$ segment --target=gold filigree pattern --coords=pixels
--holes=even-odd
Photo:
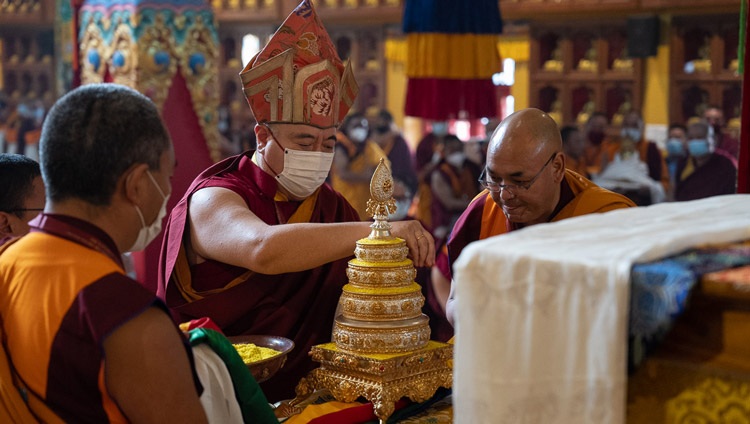
[[[426,400],[441,386],[450,387],[452,380],[452,345],[430,341],[429,318],[420,311],[424,304],[421,288],[414,280],[416,273],[412,261],[407,259],[408,249],[404,240],[391,235],[388,215],[393,199],[393,181],[385,162],[381,160],[371,181],[371,198],[367,209],[375,217],[369,237],[357,241],[355,252],[356,258],[349,261],[347,272],[349,283],[344,285],[339,303],[341,314],[334,318],[333,343],[314,346],[310,353],[313,360],[320,363],[321,367],[312,371],[297,387],[298,399],[302,399],[316,389],[327,389],[336,399],[350,402],[362,396],[372,402],[376,414],[384,423],[393,411],[395,402],[405,396],[419,402]]]
[[[301,380],[296,389],[297,399],[304,399],[316,390],[327,389],[336,399],[346,402],[351,402],[362,396],[373,404],[374,412],[383,423],[394,411],[396,400],[406,397],[416,402],[423,402],[430,398],[439,387],[452,387],[452,371],[447,362],[452,359],[452,345],[435,342],[431,342],[426,348],[415,352],[384,357],[378,357],[341,352],[332,344],[322,345],[313,347],[311,354],[314,360],[321,363],[321,367],[312,371],[306,378]]]
[[[416,270],[412,265],[402,267],[382,268],[378,267],[377,271],[369,267],[359,266],[354,265],[350,262],[347,272],[348,281],[352,284],[368,287],[382,287],[386,288],[411,284],[416,277]]]
[[[338,348],[343,350],[360,353],[396,353],[412,351],[423,348],[430,341],[430,330],[426,316],[420,322],[412,325],[395,328],[385,328],[357,327],[344,324],[337,318],[333,330],[333,340]]]
[[[213,16],[205,7],[184,7],[178,12],[170,7],[158,8],[137,6],[132,10],[122,10],[117,6],[108,6],[103,10],[84,5],[81,12],[84,28],[80,46],[80,60],[82,72],[82,83],[86,84],[102,82],[107,72],[112,75],[112,82],[132,87],[152,99],[158,108],[162,109],[178,69],[185,78],[195,112],[211,157],[215,161],[220,160],[218,122],[219,91],[218,86],[218,43]]]
[[[187,80],[194,109],[197,116],[213,162],[219,161],[221,156],[219,144],[220,136],[217,125],[219,101],[218,94],[218,51],[211,32],[205,25],[201,15],[196,15],[192,24],[188,29],[183,45],[177,49],[180,59],[180,70]]]
[[[138,61],[140,65],[138,72],[139,90],[146,95],[161,109],[166,98],[177,68],[177,57],[174,47],[176,43],[169,29],[165,24],[165,18],[162,13],[157,13],[154,24],[146,28],[138,42]]]
[[[100,30],[93,22],[93,18],[90,18],[80,44],[81,81],[83,84],[102,83],[106,69],[106,58],[107,50]]]
[[[366,212],[376,220],[373,226],[374,229],[380,224],[390,230],[390,226],[387,222],[387,216],[396,211],[396,203],[394,198],[392,197],[394,188],[393,179],[390,170],[381,157],[380,162],[374,172],[370,185],[370,191],[372,198],[368,200]]]
[[[402,295],[390,296],[381,296],[361,295],[344,292],[341,297],[340,303],[343,309],[343,314],[346,318],[369,321],[376,320],[402,320],[415,318],[421,315],[421,309],[424,304],[424,298],[420,291],[410,293],[406,293]]]
[[[396,245],[370,246],[362,246],[358,243],[354,253],[358,260],[370,262],[399,262],[405,260],[409,252],[404,241]]]
[[[674,398],[666,402],[667,422],[684,423],[745,423],[750,422],[750,384],[746,382],[727,380],[719,378],[708,378],[694,387],[684,391]]]
[[[125,85],[132,88],[137,89],[136,74],[138,57],[135,43],[133,41],[133,35],[131,27],[127,22],[118,22],[116,29],[115,28],[113,39],[108,56],[109,71],[113,79],[114,83]]]

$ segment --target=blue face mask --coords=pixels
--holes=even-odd
[[[621,137],[630,139],[633,141],[637,142],[641,140],[642,135],[640,130],[636,128],[628,127],[627,128],[623,128],[621,131]]]
[[[701,157],[709,154],[709,145],[707,139],[692,139],[687,142],[688,153],[689,152],[691,156],[696,157]]]
[[[434,122],[432,125],[432,131],[435,135],[439,136],[443,136],[447,134],[448,130],[447,123],[443,122]]]
[[[686,155],[686,153],[682,142],[680,139],[672,138],[667,141],[666,145],[668,156],[673,157],[682,157]]]

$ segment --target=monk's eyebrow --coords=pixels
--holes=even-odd
[[[492,169],[487,168],[487,172],[490,177],[494,179],[503,179],[500,175],[491,170]],[[523,176],[524,172],[522,171],[518,171],[508,175],[508,177],[513,178],[515,178]]]
[[[292,133],[290,137],[294,139],[301,140],[309,140],[307,139],[315,140],[316,136],[306,133]]]

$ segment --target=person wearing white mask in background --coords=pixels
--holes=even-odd
[[[443,148],[444,158],[430,176],[432,195],[433,199],[431,210],[433,225],[433,234],[439,243],[445,240],[450,233],[455,222],[468,205],[470,200],[479,192],[479,186],[477,182],[478,174],[473,172],[470,168],[464,152],[464,143],[454,135],[447,135],[444,139]]]
[[[415,217],[428,228],[433,229],[431,213],[432,197],[430,177],[433,171],[438,165],[443,158],[443,139],[449,132],[449,126],[447,121],[434,120],[430,122],[430,130],[419,142],[415,151],[414,160],[414,168],[417,174],[418,188],[417,187]]]
[[[608,144],[602,155],[601,164],[601,172],[595,177],[593,181],[603,187],[631,196],[640,205],[662,202],[666,199],[666,193],[669,189],[669,176],[664,158],[656,143],[644,138],[644,122],[639,112],[631,110],[624,117],[619,141]],[[626,185],[620,186],[618,181],[625,181]],[[659,183],[661,187],[654,185]]]
[[[670,179],[669,190],[667,194],[667,201],[674,201],[674,189],[676,184],[677,178],[676,174],[678,165],[681,159],[688,155],[685,146],[687,129],[684,125],[677,123],[672,123],[668,129],[668,137],[665,145],[666,154],[665,159]]]
[[[353,113],[345,118],[336,135],[335,153],[330,178],[333,189],[342,195],[355,209],[363,221],[372,218],[366,213],[367,202],[370,197],[370,181],[375,169],[379,163],[380,159],[384,158],[390,170],[390,162],[388,162],[386,153],[380,148],[376,142],[370,140],[370,130],[368,121],[361,113]]]
[[[292,339],[295,345],[282,369],[261,387],[270,402],[294,398],[294,388],[302,377],[317,366],[308,355],[312,346],[329,342],[334,316],[342,288],[347,281],[347,262],[353,255],[357,240],[367,237],[371,230],[351,205],[325,181],[334,160],[337,130],[356,98],[357,86],[350,68],[343,65],[311,2],[305,0],[288,17],[268,43],[240,74],[245,94],[256,121],[257,151],[249,151],[216,164],[199,176],[170,214],[162,250],[158,290],[179,321],[208,316],[229,336],[245,334],[271,334]],[[434,240],[417,220],[392,222],[392,234],[405,240],[415,267],[432,266],[435,255]],[[316,40],[315,49],[309,49],[311,39]]]
[[[693,200],[712,196],[736,193],[737,169],[733,162],[725,156],[714,151],[713,132],[709,124],[703,120],[690,125],[687,130],[687,139],[684,145],[688,155],[679,161],[676,172],[676,184],[674,196],[676,201]]]

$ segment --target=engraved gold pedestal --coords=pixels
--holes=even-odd
[[[326,389],[338,400],[351,403],[361,396],[373,404],[374,411],[381,423],[385,423],[390,415],[394,412],[395,404],[401,398],[406,397],[416,402],[422,402],[431,398],[439,387],[451,388],[452,382],[452,370],[449,363],[453,355],[452,345],[430,340],[425,348],[406,353],[386,354],[361,354],[346,352],[338,349],[334,343],[330,343],[314,346],[310,353],[314,361],[319,362],[321,366],[309,373],[307,377],[301,380],[296,389],[298,399],[305,398],[317,390]]]

